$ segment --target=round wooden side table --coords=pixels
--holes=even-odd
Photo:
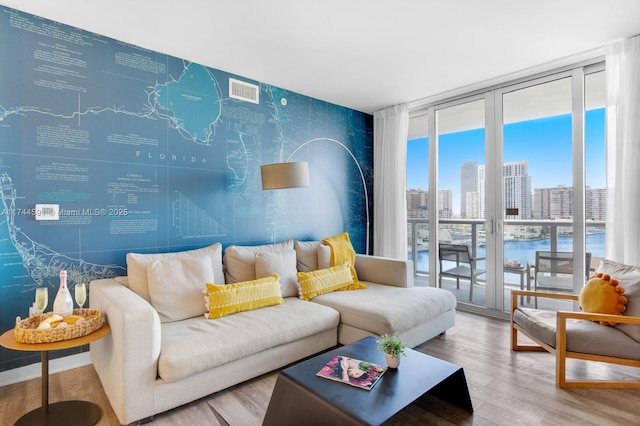
[[[50,343],[39,343],[33,344],[21,343],[16,341],[13,328],[0,336],[0,345],[8,349],[24,351],[40,351],[42,360],[42,406],[23,415],[15,424],[16,426],[29,425],[68,425],[95,425],[103,414],[99,406],[89,401],[65,401],[49,404],[49,351],[65,349],[84,345],[103,337],[110,332],[110,326],[105,323],[101,328],[88,335],[82,337]]]

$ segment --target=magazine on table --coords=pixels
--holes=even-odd
[[[340,355],[335,357],[324,366],[316,375],[320,377],[348,384],[363,389],[370,390],[377,382],[387,369],[383,366],[354,358]]]

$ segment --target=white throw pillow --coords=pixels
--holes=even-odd
[[[626,310],[622,315],[635,316],[640,316],[640,267],[622,264],[607,259],[603,259],[600,264],[596,272],[606,274],[618,280],[620,286],[625,289],[624,295],[627,299]],[[640,325],[619,323],[616,327],[640,343]]]
[[[281,243],[255,246],[229,246],[225,249],[223,262],[225,266],[225,282],[228,284],[239,282],[251,281],[256,279],[255,270],[255,254],[262,252],[277,252],[293,249],[293,240],[289,240]]]
[[[294,243],[294,248],[296,253],[297,265],[297,270],[300,272],[308,272],[318,270],[318,246],[322,243],[319,241],[296,241]]]
[[[292,250],[277,252],[260,252],[255,255],[255,267],[256,279],[264,278],[276,274],[280,277],[280,282],[282,297],[294,297],[298,296],[298,287],[296,263],[296,251]]]
[[[219,242],[210,246],[204,248],[179,252],[151,254],[128,253],[126,257],[129,288],[137,294],[149,302],[150,300],[147,277],[147,266],[156,260],[173,258],[198,257],[205,255],[210,258],[214,277],[214,284],[224,284],[224,275],[222,267],[222,246]]]
[[[319,244],[317,252],[318,262],[318,268],[316,268],[320,270],[327,269],[331,267],[331,246],[323,244]]]
[[[168,258],[153,261],[147,268],[147,276],[151,303],[158,313],[162,323],[176,321],[203,315],[207,311],[202,301],[202,296],[206,283],[212,283],[214,276],[210,258],[206,256],[195,257],[191,256],[180,258]]]

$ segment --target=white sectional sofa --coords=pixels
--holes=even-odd
[[[443,333],[454,325],[456,300],[450,292],[441,289],[414,287],[411,262],[363,255],[356,255],[355,267],[359,278],[369,288],[361,290],[329,292],[306,301],[299,298],[294,273],[290,271],[292,257],[296,270],[308,271],[328,267],[330,250],[318,242],[286,242],[277,244],[249,247],[230,246],[225,251],[223,268],[221,244],[185,252],[148,255],[130,253],[127,257],[128,277],[93,281],[90,286],[90,306],[103,312],[111,328],[111,334],[91,344],[91,358],[110,402],[120,422],[126,424],[150,418],[157,414],[242,382],[340,344],[347,344],[366,336],[397,332],[410,348]],[[259,278],[272,272],[278,270],[283,303],[240,312],[209,320],[202,293],[203,281],[224,284]],[[283,270],[285,256],[289,265],[289,271]]]

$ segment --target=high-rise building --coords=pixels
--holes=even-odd
[[[567,187],[562,184],[557,187],[551,188],[535,188],[533,200],[533,217],[537,219],[549,219],[570,218],[573,214],[573,192],[572,187]]]
[[[555,219],[566,218],[571,218],[573,215],[573,188],[560,185],[556,188],[552,189],[550,200],[550,214],[549,218]]]
[[[537,219],[548,219],[573,218],[573,188],[561,184],[553,188],[537,188],[534,190],[533,205],[533,217]]]
[[[554,188],[535,188],[534,191],[533,198],[532,217],[535,219],[549,219],[551,210],[551,192]]]
[[[413,218],[428,218],[429,216],[428,202],[429,196],[429,191],[427,191],[416,189],[407,190],[407,209],[408,217]],[[452,190],[438,190],[438,214],[440,218],[453,218],[452,201]]]
[[[466,198],[467,218],[480,218],[480,211],[479,192],[466,192]]]
[[[478,165],[478,193],[479,213],[478,217],[484,219],[486,216],[485,188],[485,165]]]
[[[506,216],[507,218],[514,219],[528,219],[532,217],[531,177],[528,174],[528,163],[524,161],[513,162],[505,163],[503,167],[504,181],[504,195],[505,209],[515,213]]]
[[[532,217],[531,178],[528,174],[528,164],[525,160],[516,162],[505,163],[503,169],[505,190],[504,195],[505,207],[516,213],[507,217],[516,219],[528,219]],[[486,214],[485,181],[485,166],[474,162],[466,162],[460,168],[461,181],[460,185],[461,189],[460,197],[462,217],[471,218],[485,218]]]
[[[466,194],[470,192],[478,193],[478,162],[466,162],[461,166],[460,173],[460,192],[461,212],[460,210],[461,217],[479,217],[470,215],[471,210],[476,212],[479,210],[479,206],[468,206]]]
[[[424,217],[428,217],[428,191],[421,190],[417,189],[411,189],[407,191],[407,212],[409,217],[417,218]]]
[[[438,190],[438,217],[443,218],[453,218],[452,203],[452,190]]]
[[[573,188],[560,185],[558,187],[552,188],[536,188],[534,191],[534,199],[533,214],[535,219],[548,219],[573,218]],[[602,221],[606,220],[606,208],[607,190],[602,188],[598,189],[587,188],[585,192],[585,219],[590,220]]]
[[[588,220],[605,221],[607,213],[607,190],[603,188],[593,189],[587,187],[585,200],[586,204],[585,208],[586,212],[586,219]]]
[[[551,218],[557,218],[570,216],[572,204],[572,189],[564,187],[536,189],[532,201],[531,178],[528,174],[528,161],[506,162],[503,167],[504,185],[504,200],[506,211],[506,217],[510,219]],[[485,166],[474,162],[465,162],[460,169],[461,181],[460,185],[461,189],[460,199],[462,216],[468,218],[485,218],[486,212],[485,189]],[[416,190],[408,190],[407,195],[407,205],[410,217],[428,217],[428,191]],[[453,218],[452,190],[438,190],[438,216],[442,218]],[[594,217],[602,217],[601,213],[597,212],[594,207],[593,212]],[[599,196],[594,192],[593,198]],[[594,206],[599,201],[593,201]]]

